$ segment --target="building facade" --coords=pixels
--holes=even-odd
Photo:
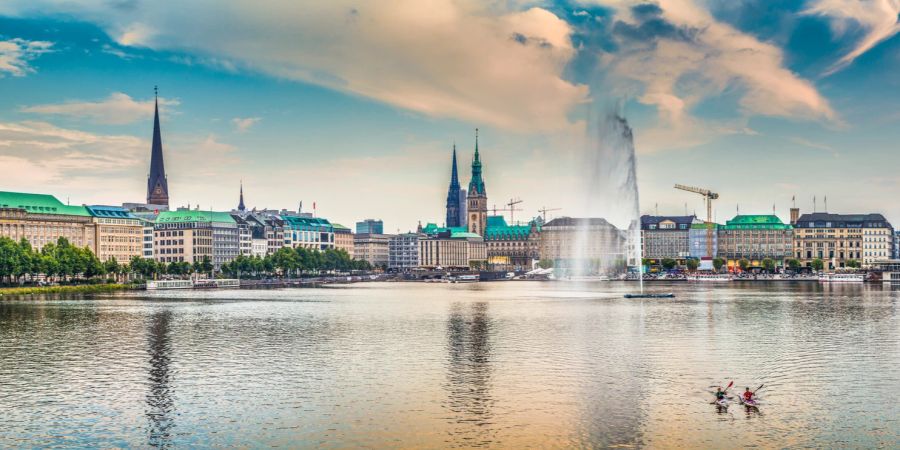
[[[426,235],[421,237],[418,242],[419,248],[419,266],[423,268],[432,269],[464,270],[469,268],[469,253],[467,240],[461,239],[452,239],[448,233],[445,235]]]
[[[714,257],[718,254],[718,232],[719,225],[714,223],[710,225],[703,221],[697,221],[691,225],[689,232],[689,251],[692,258],[702,259],[708,257],[707,248],[707,242],[710,237],[712,238],[711,252]],[[710,227],[712,228],[711,236],[707,233]]]
[[[641,241],[643,258],[656,259],[670,258],[682,262],[691,256],[690,235],[691,226],[696,220],[696,216],[660,216],[642,215],[641,219]]]
[[[419,266],[419,234],[415,233],[405,233],[392,236],[389,239],[389,259],[388,268],[393,270],[406,271]]]
[[[728,271],[740,271],[740,260],[745,259],[749,261],[752,267],[762,267],[764,260],[771,259],[777,268],[784,268],[786,259],[792,257],[794,231],[792,225],[783,223],[776,215],[738,215],[719,228],[718,243],[718,257],[725,259]]]
[[[383,268],[388,267],[390,260],[390,235],[369,233],[363,234],[357,233],[354,237],[354,246],[355,258],[361,260],[365,260],[374,267],[379,267]]]
[[[93,218],[95,231],[96,255],[102,262],[113,258],[118,262],[127,262],[135,256],[144,257],[144,222],[124,208],[113,206],[105,206],[95,205],[85,207]]]
[[[882,214],[835,214],[818,212],[800,215],[796,220],[794,239],[794,257],[805,267],[812,267],[814,259],[822,260],[824,269],[846,268],[850,260],[855,260],[863,267],[871,267],[875,262],[891,259],[894,243],[894,229]]]
[[[540,259],[541,226],[539,218],[530,221],[524,225],[508,225],[503,216],[488,216],[484,241],[486,248],[486,256],[488,265],[492,268],[500,270],[530,270],[533,266],[533,262]]]
[[[334,248],[344,250],[353,259],[355,254],[354,245],[354,237],[351,229],[342,225],[334,223],[332,225],[334,233]]]
[[[184,261],[192,263],[201,261],[205,258],[210,258],[215,270],[220,270],[222,265],[234,260],[240,252],[238,225],[229,213],[209,211],[190,210],[164,211],[157,217],[154,229],[154,258],[158,261],[167,263]]]
[[[356,224],[356,234],[384,234],[383,220],[367,219],[362,221],[358,221]]]
[[[480,158],[478,143],[478,131],[476,128],[475,145],[475,150],[471,168],[472,174],[467,193],[467,231],[476,234],[483,236],[487,225],[487,197],[485,185],[482,174],[482,164]]]
[[[301,216],[291,216],[283,215],[281,217],[284,222],[284,246],[294,248],[301,247],[322,251],[335,248],[335,239],[333,226],[327,219]]]
[[[624,271],[627,261],[626,248],[627,236],[603,218],[580,218],[562,217],[551,220],[542,226],[540,252],[541,258],[553,261],[554,267],[565,270],[584,271],[592,273],[607,273]]]
[[[8,192],[0,192],[0,235],[18,241],[24,238],[30,243],[33,249],[39,251],[48,243],[56,243],[60,237],[66,238],[72,245],[79,247],[87,247],[96,254],[96,233],[94,220],[85,206],[72,206],[64,204],[51,195]]]

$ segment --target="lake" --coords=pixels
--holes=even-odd
[[[354,447],[429,448],[460,447],[523,448],[592,447],[897,447],[900,443],[900,291],[878,285],[823,285],[812,283],[649,284],[650,290],[675,292],[676,299],[623,299],[622,294],[638,286],[624,283],[499,282],[470,284],[364,283],[315,289],[175,291],[106,294],[84,299],[0,300],[0,447]],[[760,408],[751,410],[737,404],[723,410],[711,405],[711,387],[734,380],[734,393],[763,384]]]

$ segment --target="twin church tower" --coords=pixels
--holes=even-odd
[[[461,189],[458,178],[456,147],[454,143],[452,158],[451,178],[447,197],[446,210],[446,227],[466,227],[467,231],[483,236],[487,221],[487,198],[484,181],[482,175],[482,164],[480,158],[478,144],[478,132],[476,128],[474,155],[471,166],[471,180],[468,187],[468,191]]]

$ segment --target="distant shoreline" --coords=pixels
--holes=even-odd
[[[73,285],[51,286],[38,286],[18,287],[0,288],[0,298],[15,296],[23,296],[53,294],[87,294],[119,291],[126,290],[134,290],[136,286],[123,284],[96,284],[92,285]]]

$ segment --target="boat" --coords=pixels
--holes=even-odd
[[[186,280],[155,280],[147,281],[146,286],[146,290],[163,290],[204,288],[236,288],[240,287],[240,280],[236,279],[200,279],[196,280],[188,279]]]
[[[463,274],[465,275],[460,275],[448,278],[449,282],[454,283],[472,283],[480,281],[480,276],[477,274]]]
[[[865,276],[862,274],[840,273],[832,273],[828,274],[823,274],[818,277],[818,282],[829,283],[861,283],[865,281]]]
[[[759,401],[756,399],[746,400],[741,396],[739,399],[740,404],[746,407],[751,408],[757,408],[759,405]]]
[[[696,282],[728,282],[733,280],[732,275],[728,274],[694,274],[692,275],[687,275],[686,278],[687,281]]]
[[[189,280],[151,280],[146,282],[146,290],[158,290],[181,289],[192,289],[194,286],[193,281],[188,279]]]
[[[718,399],[713,403],[718,407],[723,408],[727,408],[730,404],[730,400],[726,397],[726,398]]]
[[[674,293],[626,293],[623,298],[673,298],[675,297]]]

